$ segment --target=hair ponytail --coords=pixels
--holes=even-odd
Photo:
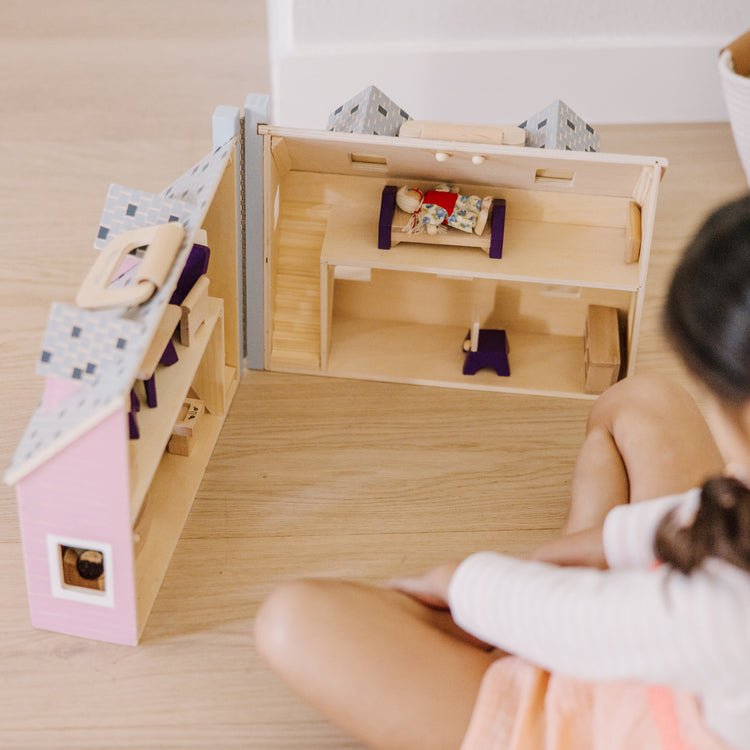
[[[709,557],[718,557],[750,572],[750,488],[732,477],[719,477],[708,480],[703,486],[699,506],[692,524],[680,526],[677,522],[675,510],[671,512],[660,522],[656,535],[654,548],[657,558],[687,574]]]

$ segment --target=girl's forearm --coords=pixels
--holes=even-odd
[[[603,569],[607,567],[602,538],[602,527],[594,527],[593,528],[560,536],[542,545],[530,554],[530,559],[551,563],[563,566],[583,566]]]

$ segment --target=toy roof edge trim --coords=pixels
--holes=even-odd
[[[118,408],[123,407],[123,399],[118,396],[89,417],[76,424],[57,440],[53,441],[44,448],[38,451],[31,457],[15,466],[8,468],[3,477],[4,482],[9,485],[14,485],[45,463],[63,449],[71,444],[116,412]]]

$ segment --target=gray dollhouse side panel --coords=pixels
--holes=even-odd
[[[245,292],[243,275],[244,251],[243,238],[244,240],[242,183],[244,179],[242,168],[242,138],[241,129],[242,125],[239,108],[221,105],[217,107],[214,112],[212,122],[212,133],[213,149],[218,148],[233,137],[237,135],[235,159],[235,173],[238,184],[236,185],[237,205],[236,211],[237,221],[236,233],[237,263],[238,272],[237,277],[237,298],[241,307],[244,308],[244,298]],[[237,351],[244,353],[240,358],[240,362],[244,360],[246,334],[244,328],[244,310],[240,309],[238,313],[239,317],[238,334],[239,339]],[[211,240],[209,236],[208,241],[210,246]]]
[[[244,108],[244,173],[245,281],[246,329],[246,363],[248,368],[261,370],[264,366],[264,237],[263,214],[263,139],[258,133],[258,124],[268,123],[269,96],[262,94],[248,94]]]

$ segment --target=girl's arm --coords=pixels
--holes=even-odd
[[[618,506],[610,512],[603,525],[557,537],[543,544],[530,554],[529,560],[549,563],[560,566],[606,569],[610,567],[652,567],[654,562],[653,541],[657,525],[663,516],[677,505],[682,504],[689,510],[697,504],[697,490],[683,494],[630,505]],[[452,577],[459,565],[459,561],[452,561],[438,567],[421,576],[396,578],[388,582],[387,586],[408,594],[428,606],[440,609],[448,609],[448,590]]]
[[[611,567],[634,567],[649,568],[656,562],[654,551],[654,539],[659,522],[668,512],[677,507],[687,520],[694,513],[699,501],[700,490],[696,489],[683,494],[630,504],[617,506],[610,511],[603,525],[582,531],[564,535],[542,545],[530,555],[530,559],[565,566],[580,566],[604,569]]]
[[[560,536],[538,547],[530,556],[531,560],[551,563],[562,566],[580,566],[604,569],[607,565],[604,548],[602,527],[593,527],[593,528]]]
[[[459,561],[449,562],[432,569],[422,576],[402,577],[392,579],[386,583],[387,588],[392,588],[410,596],[426,606],[437,609],[448,610],[448,589],[453,576],[460,563]]]
[[[447,598],[452,615],[459,626],[481,640],[522,657],[546,669],[586,680],[639,680],[664,683],[698,693],[713,692],[750,667],[750,603],[750,581],[747,574],[721,561],[711,561],[707,568],[687,576],[663,566],[655,570],[628,569],[603,571],[589,568],[560,567],[541,562],[520,560],[493,552],[483,552],[469,557],[458,566],[449,585]]]

